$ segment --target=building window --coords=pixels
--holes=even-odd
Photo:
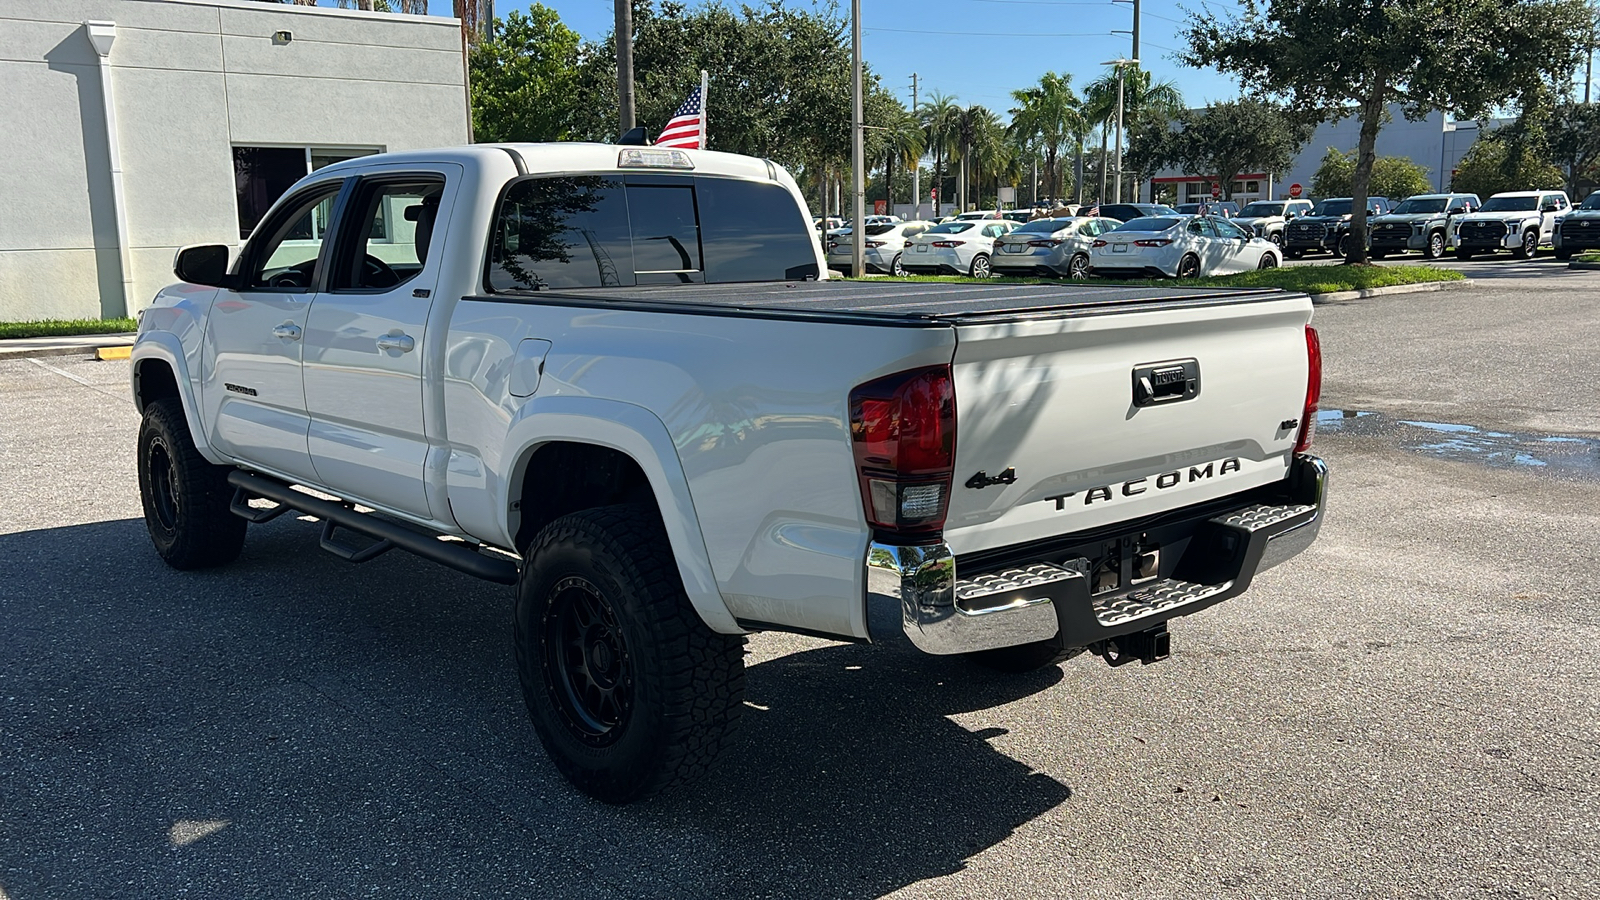
[[[275,201],[300,179],[312,172],[332,163],[382,152],[376,148],[341,149],[302,147],[255,147],[235,146],[233,150],[237,205],[241,239],[247,238]],[[320,239],[320,230],[326,223],[319,218],[310,224],[315,233],[303,237],[307,239]]]

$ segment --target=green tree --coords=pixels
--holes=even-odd
[[[917,113],[924,130],[926,147],[934,152],[933,188],[936,192],[933,207],[933,217],[938,219],[942,202],[948,199],[943,187],[944,175],[943,162],[955,143],[955,136],[958,130],[961,111],[954,97],[935,91],[921,105]]]
[[[1375,158],[1368,194],[1396,200],[1419,194],[1429,193],[1433,188],[1428,169],[1405,156],[1384,156]],[[1342,153],[1335,148],[1329,147],[1312,179],[1312,195],[1318,198],[1351,196],[1356,158],[1356,153],[1352,151]]]
[[[1012,91],[1012,98],[1019,104],[1010,111],[1012,116],[1010,132],[1020,143],[1034,143],[1043,154],[1045,193],[1052,198],[1063,197],[1060,164],[1061,152],[1085,129],[1079,99],[1071,86],[1071,76],[1047,71],[1036,86]]]
[[[1184,102],[1180,91],[1172,81],[1154,81],[1151,73],[1136,66],[1125,68],[1122,87],[1123,130],[1128,147],[1124,160],[1124,176],[1130,175],[1131,150],[1137,139],[1142,147],[1147,148],[1160,138],[1149,138],[1149,132],[1166,132],[1171,120],[1183,112]],[[1101,134],[1100,159],[1113,159],[1111,165],[1102,165],[1100,169],[1100,203],[1109,200],[1106,189],[1108,177],[1115,167],[1115,153],[1108,147],[1116,125],[1118,86],[1117,72],[1114,67],[1086,87],[1083,104],[1083,114],[1088,121],[1099,126]],[[1136,164],[1142,165],[1148,161],[1140,158]]]
[[[1514,144],[1498,132],[1481,136],[1463,157],[1451,182],[1452,191],[1475,193],[1484,199],[1500,191],[1561,189],[1565,180],[1561,170],[1542,159],[1525,147]]]
[[[1550,131],[1550,151],[1555,162],[1563,169],[1567,191],[1575,202],[1600,181],[1600,104],[1565,103],[1557,109]]]
[[[1590,32],[1591,16],[1586,0],[1523,0],[1513,3],[1476,0],[1445,4],[1399,3],[1392,0],[1267,0],[1249,3],[1229,18],[1191,12],[1182,33],[1187,49],[1178,59],[1194,67],[1214,67],[1237,75],[1240,81],[1287,100],[1291,108],[1328,120],[1354,114],[1361,124],[1351,194],[1356,199],[1350,260],[1365,261],[1366,201],[1371,183],[1377,137],[1391,104],[1401,104],[1407,116],[1419,119],[1436,109],[1477,117],[1522,95],[1546,73],[1569,73],[1575,68],[1582,39]]]
[[[493,22],[489,38],[479,43],[470,54],[472,119],[474,139],[485,142],[555,141],[572,137],[569,127],[577,102],[579,36],[562,24],[556,12],[536,3],[525,14],[515,11]]]
[[[1211,177],[1220,185],[1225,199],[1232,199],[1233,182],[1242,175],[1259,171],[1277,175],[1287,170],[1310,137],[1313,126],[1292,116],[1279,105],[1245,96],[1238,100],[1214,103],[1201,110],[1178,115],[1178,129],[1153,136],[1147,132],[1137,142],[1140,161],[1157,166],[1174,166],[1188,173]]]
[[[884,162],[884,183],[898,190],[900,186],[900,175],[904,175],[906,182],[902,195],[910,196],[909,173],[917,166],[924,152],[924,133],[915,116],[894,98],[884,92],[894,105],[885,109],[881,117],[872,123],[877,127],[867,133],[875,137],[873,158],[882,158]],[[892,212],[895,193],[892,189],[887,197]],[[911,197],[913,203],[919,202],[919,198]],[[897,164],[902,171],[896,172]]]

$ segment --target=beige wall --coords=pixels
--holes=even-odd
[[[98,58],[81,23],[90,19],[116,22],[116,36],[109,58],[123,172],[135,310],[172,280],[171,261],[176,247],[201,242],[239,243],[231,147],[267,145],[406,149],[463,144],[468,136],[459,30],[454,19],[261,4],[242,0],[3,0],[0,17],[0,320],[121,316],[123,299]],[[274,44],[272,34],[285,29],[293,34],[289,44]]]

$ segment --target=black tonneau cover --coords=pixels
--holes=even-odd
[[[674,307],[677,311],[710,314],[741,314],[830,319],[868,319],[885,324],[942,324],[1023,318],[1076,316],[1145,309],[1252,302],[1302,296],[1275,289],[1222,289],[1099,285],[1069,281],[1058,284],[987,284],[833,281],[704,285],[698,284],[594,288],[505,293],[465,298],[471,300],[613,308]]]

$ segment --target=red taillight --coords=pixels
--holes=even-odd
[[[1319,403],[1322,379],[1322,357],[1318,333],[1313,326],[1309,325],[1304,327],[1308,359],[1308,373],[1305,400],[1300,428],[1295,447],[1295,453],[1305,452],[1310,447],[1315,435],[1315,426]]]
[[[952,248],[960,246],[964,244],[964,241],[952,240],[947,240],[945,241],[933,241],[932,246],[940,248]]]
[[[1097,239],[1092,242],[1092,247],[1097,248],[1104,247],[1108,245],[1108,241],[1101,239]]]
[[[1136,240],[1133,242],[1136,246],[1145,247],[1160,247],[1170,245],[1174,241],[1171,239],[1144,239],[1142,240]]]
[[[937,536],[944,527],[952,481],[956,438],[955,397],[950,366],[943,365],[893,374],[856,387],[849,395],[850,429],[866,519],[874,528],[911,535]]]
[[[885,242],[877,241],[865,241],[863,245],[867,248],[880,248],[885,246]]]

